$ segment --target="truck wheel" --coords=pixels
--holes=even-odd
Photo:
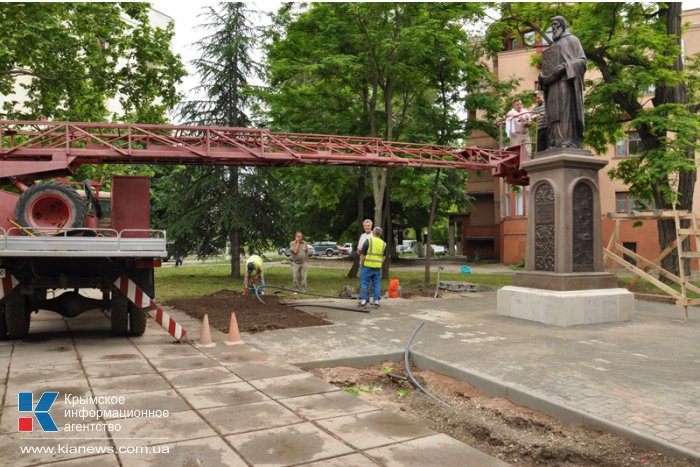
[[[111,321],[111,333],[118,336],[123,336],[128,334],[129,316],[128,309],[129,311],[129,303],[127,298],[120,291],[115,288],[112,289],[110,321]]]
[[[145,309],[141,309],[130,303],[129,306],[129,319],[130,335],[135,336],[140,336],[144,334],[146,328],[147,322],[147,313]]]
[[[326,256],[328,257],[332,257],[333,255],[333,250],[329,249],[327,250],[326,251]]]
[[[55,233],[54,229],[63,228],[81,228],[85,226],[87,210],[86,205],[77,192],[68,186],[57,182],[45,182],[32,185],[20,196],[15,208],[15,218],[20,225],[34,229],[36,233],[43,235],[51,235]],[[42,229],[52,229],[46,230],[43,234]]]
[[[5,320],[7,332],[9,339],[23,339],[27,337],[29,329],[31,315],[26,308],[26,299],[17,289],[7,297],[5,305]]]

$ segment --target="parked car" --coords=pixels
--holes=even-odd
[[[414,248],[416,244],[416,240],[404,240],[401,245],[397,245],[397,252],[406,254],[407,253],[412,253],[414,252]]]
[[[338,247],[336,242],[328,241],[323,242],[315,242],[311,245],[315,248],[315,255],[319,256],[321,255],[325,255],[329,257],[340,254]]]
[[[341,255],[351,255],[352,251],[353,248],[352,243],[346,243],[342,246],[338,246],[338,249]]]
[[[439,245],[431,244],[431,254],[434,255],[445,254],[446,252],[446,247],[441,245]]]
[[[285,248],[278,250],[278,255],[283,255],[289,257],[291,256],[291,253],[290,248]],[[315,251],[314,247],[310,244],[306,244],[308,245],[308,250],[309,256],[315,256]]]
[[[445,246],[441,245],[431,245],[432,251],[435,254],[445,254],[447,250]]]

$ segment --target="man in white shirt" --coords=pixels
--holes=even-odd
[[[357,255],[361,255],[362,249],[365,243],[368,239],[372,237],[372,233],[373,221],[369,219],[365,219],[363,222],[364,233],[360,237],[356,247],[356,251]]]
[[[518,99],[513,102],[513,108],[507,113],[506,124],[506,130],[510,140],[510,146],[524,145],[528,156],[530,155],[531,147],[530,129],[531,123],[531,114],[528,110],[524,108],[521,100]]]

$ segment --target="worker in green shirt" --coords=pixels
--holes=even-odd
[[[260,278],[260,287],[262,290],[265,286],[265,281],[263,273],[263,259],[257,255],[253,255],[248,258],[246,265],[246,269],[244,279],[244,294],[249,295],[249,283],[251,283],[255,288],[257,279]]]

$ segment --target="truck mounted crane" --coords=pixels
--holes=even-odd
[[[304,165],[335,165],[385,167],[414,167],[488,170],[512,184],[527,185],[528,179],[519,162],[527,154],[520,146],[504,149],[482,149],[382,141],[377,138],[274,132],[263,129],[197,126],[123,124],[0,120],[0,338],[25,338],[29,330],[31,313],[40,310],[54,311],[66,317],[74,317],[89,309],[109,309],[112,332],[117,335],[141,335],[145,330],[148,310],[131,302],[114,282],[126,276],[150,297],[155,297],[154,268],[160,266],[160,258],[166,255],[166,231],[150,229],[149,178],[141,176],[114,176],[110,196],[100,194],[98,183],[86,181],[81,184],[64,179],[83,164],[166,164],[285,167]],[[87,298],[79,293],[81,288],[102,290],[102,300]],[[75,190],[72,185],[82,185],[82,190]]]

